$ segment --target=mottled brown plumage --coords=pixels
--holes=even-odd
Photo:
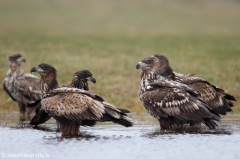
[[[80,89],[68,87],[59,87],[57,81],[56,76],[57,74],[55,68],[47,64],[40,64],[37,66],[32,68],[30,72],[38,72],[41,76],[41,87],[44,93],[42,94],[41,107],[40,111],[44,111],[53,117],[60,122],[60,130],[63,135],[77,135],[79,131],[78,130],[80,125],[90,126],[94,125],[96,121],[100,121],[104,119],[107,112],[104,106],[103,102],[104,102],[103,98],[88,91]],[[124,126],[128,127],[133,125],[130,119],[128,119]],[[107,114],[114,118],[119,118],[118,114],[111,113],[113,114]]]
[[[235,98],[231,95],[227,94],[223,89],[221,89],[205,80],[198,77],[196,77],[192,74],[182,74],[174,72],[172,70],[169,64],[168,60],[164,55],[156,54],[155,53],[154,57],[158,57],[159,63],[162,63],[167,70],[168,68],[168,74],[162,75],[163,76],[172,80],[185,84],[191,88],[197,91],[202,98],[214,112],[222,115],[226,115],[226,113],[232,111],[231,107],[233,106],[232,100],[233,101],[235,101]]]
[[[202,99],[196,91],[186,85],[174,81],[165,77],[174,76],[171,71],[166,65],[167,61],[159,62],[158,57],[152,56],[144,59],[136,65],[136,69],[143,69],[140,76],[141,80],[139,91],[139,96],[144,106],[152,116],[158,119],[160,124],[161,129],[171,129],[172,125],[195,124],[202,123],[206,124],[209,128],[214,129],[217,125],[213,120],[220,121],[220,117],[216,114],[212,113],[208,106]]]
[[[130,113],[130,111],[121,108],[117,108],[111,104],[105,101],[102,102],[105,108],[105,112],[104,116],[101,120],[101,122],[110,121],[117,123],[124,126],[126,122],[130,122],[130,121],[127,117],[126,113]],[[96,79],[95,79],[90,71],[86,70],[81,70],[83,71],[79,71],[74,74],[75,76],[70,85],[72,87],[87,90],[89,90],[88,85],[88,81],[90,81],[94,83],[96,83]],[[115,114],[115,117],[113,118],[111,114]]]
[[[28,121],[30,118],[30,113],[34,111],[34,110],[41,98],[40,79],[37,77],[30,74],[26,74],[21,67],[21,63],[25,62],[25,58],[21,55],[17,53],[17,54],[10,55],[8,58],[9,65],[9,69],[3,82],[3,88],[5,91],[12,99],[13,100],[18,103],[19,108],[21,115],[20,119],[21,121],[25,120],[25,113],[27,110]]]

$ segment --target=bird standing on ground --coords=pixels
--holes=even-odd
[[[204,102],[200,96],[195,90],[191,88],[186,85],[165,78],[165,75],[169,73],[169,68],[165,67],[165,63],[159,62],[158,57],[152,56],[144,59],[136,65],[136,69],[142,69],[140,76],[141,79],[139,91],[139,97],[142,102],[144,106],[153,117],[157,118],[160,124],[161,129],[165,130],[168,129],[172,129],[172,125],[179,125],[188,124],[195,125],[193,124],[203,123],[211,129],[215,129],[217,125],[213,120],[220,121],[220,117],[212,112],[208,105]]]
[[[157,54],[153,56],[158,58],[159,62],[163,64],[165,68],[165,69],[169,71],[161,76],[163,76],[170,79],[184,84],[198,92],[202,99],[206,102],[213,112],[214,112],[221,115],[226,115],[227,113],[232,111],[231,107],[235,106],[234,105],[232,101],[236,101],[236,99],[231,95],[227,93],[222,89],[201,78],[197,77],[192,74],[184,74],[173,72],[171,67],[170,67],[168,59],[163,55]]]
[[[31,74],[26,74],[21,67],[21,64],[26,61],[24,57],[20,54],[17,53],[12,55],[8,56],[9,68],[5,78],[3,82],[3,88],[8,95],[16,102],[17,102],[20,112],[20,121],[24,121],[25,119],[25,113],[27,110],[27,117],[29,121],[30,119],[30,113],[32,113],[39,102],[41,98],[40,79],[37,77]]]
[[[103,103],[104,99],[101,97],[88,91],[80,89],[68,87],[61,87],[60,89],[56,78],[57,72],[55,68],[47,64],[43,63],[32,68],[30,72],[38,72],[41,77],[41,88],[43,93],[42,95],[42,99],[40,103],[40,107],[41,107],[40,111],[44,111],[49,114],[58,121],[60,122],[60,130],[63,135],[78,135],[80,125],[88,126],[92,126],[98,121],[111,120],[119,124],[127,127],[132,126],[132,122],[130,118],[126,117],[121,118],[122,115],[116,111],[105,108]]]

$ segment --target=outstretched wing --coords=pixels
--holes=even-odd
[[[35,76],[34,76],[30,74],[24,74],[24,76],[21,76],[14,81],[14,87],[18,93],[22,96],[22,100],[23,99],[25,103],[30,104],[35,103],[35,102],[40,100],[41,98],[40,80],[40,79]]]
[[[43,109],[53,117],[58,120],[65,119],[81,123],[82,120],[98,120],[102,118],[104,113],[105,113],[104,108],[104,106],[98,101],[84,94],[68,92],[69,93],[60,93],[53,96],[42,99],[41,104],[41,109]]]

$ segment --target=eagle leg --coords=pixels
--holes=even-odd
[[[72,121],[68,121],[70,122],[64,123],[60,122],[60,130],[63,136],[71,136],[78,135],[80,126],[78,123]]]
[[[25,115],[26,109],[24,105],[20,103],[18,103],[18,105],[20,112],[20,121],[19,119],[20,123],[21,123],[26,120],[25,117]]]
[[[26,119],[25,117],[25,113],[20,113],[19,124],[23,124]]]
[[[172,124],[173,124],[171,119],[167,118],[163,118],[159,119],[159,122],[161,130],[171,130],[171,128]]]
[[[59,132],[60,130],[60,122],[56,120],[57,127],[56,131]]]

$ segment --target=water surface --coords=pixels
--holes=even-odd
[[[46,124],[41,125],[37,130],[27,124],[23,125],[18,125],[18,113],[14,113],[10,114],[0,114],[0,143],[0,158],[8,158],[14,155],[23,158],[53,158],[62,159],[69,158],[73,159],[77,158],[82,159],[136,159],[166,159],[170,158],[185,159],[212,159],[216,158],[221,159],[240,159],[240,116],[228,114],[219,125],[218,130],[212,131],[202,125],[195,129],[186,128],[182,131],[178,132],[160,132],[158,122],[147,114],[131,114],[131,116],[134,120],[134,126],[130,128],[126,128],[112,123],[99,124],[94,127],[81,127],[80,130],[81,134],[77,137],[62,137],[60,132],[56,131],[56,125],[54,120],[51,120]]]

